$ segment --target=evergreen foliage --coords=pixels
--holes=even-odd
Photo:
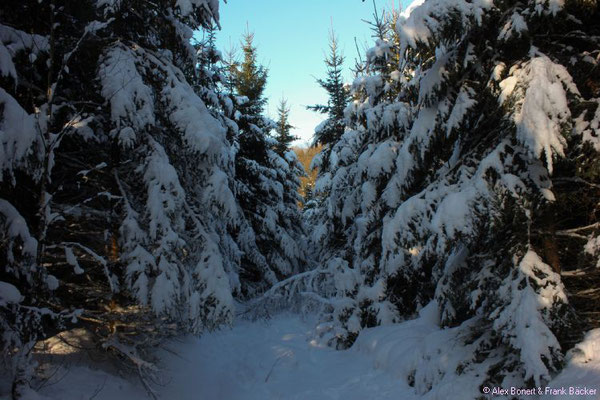
[[[278,114],[278,118],[276,122],[275,135],[277,142],[276,150],[279,155],[283,155],[290,150],[291,143],[299,138],[291,134],[291,130],[295,128],[289,123],[290,110],[286,100],[282,97],[277,110]]]
[[[257,50],[253,43],[254,39],[254,34],[247,31],[243,38],[242,48],[243,60],[236,65],[232,65],[232,75],[237,95],[246,97],[247,101],[240,106],[242,113],[247,116],[257,118],[258,127],[265,128],[266,121],[258,122],[264,110],[267,100],[264,96],[264,91],[266,86],[268,71],[265,67],[259,64],[257,58]]]
[[[236,138],[238,149],[236,160],[236,196],[240,205],[244,221],[240,226],[237,233],[237,241],[242,251],[241,268],[242,292],[243,296],[250,297],[265,290],[279,280],[299,271],[303,262],[303,226],[297,204],[301,199],[298,193],[299,177],[303,171],[294,154],[285,143],[280,143],[268,133],[273,129],[277,130],[277,124],[263,115],[264,107],[267,100],[263,95],[267,77],[267,70],[257,62],[257,51],[253,43],[253,34],[249,33],[244,35],[242,47],[243,61],[237,63],[229,62],[230,79],[234,87],[234,101],[238,112],[235,120],[239,128]]]
[[[417,3],[403,14],[376,20],[375,47],[368,51],[365,73],[353,82],[353,101],[346,111],[346,132],[332,145],[327,168],[321,170],[315,189],[324,201],[310,215],[318,215],[311,242],[322,267],[318,273],[331,277],[319,286],[327,298],[322,331],[326,340],[343,348],[351,345],[362,328],[410,319],[429,303],[439,311],[438,325],[452,329],[452,342],[445,351],[453,364],[440,373],[432,353],[407,378],[422,395],[445,382],[509,386],[542,385],[561,367],[564,352],[581,338],[583,330],[598,323],[588,309],[571,305],[561,276],[575,270],[592,278],[597,258],[598,151],[598,110],[597,61],[597,24],[590,21],[597,8],[584,10],[583,2],[475,2],[429,0]],[[579,280],[573,290],[584,291]]]
[[[329,39],[329,53],[324,60],[327,67],[327,77],[323,79],[317,79],[317,83],[328,93],[328,101],[326,105],[319,105],[309,106],[308,109],[327,115],[327,119],[315,128],[313,146],[321,146],[322,150],[313,159],[310,167],[317,170],[319,177],[329,176],[332,165],[331,155],[333,146],[340,140],[344,133],[346,123],[344,112],[351,99],[351,94],[348,88],[344,83],[342,74],[344,58],[340,51],[335,33],[331,29]],[[321,185],[317,182],[310,192],[311,202],[304,215],[308,225],[313,230],[330,217],[326,204],[331,194]],[[320,235],[310,235],[309,242],[314,239],[330,241],[331,246],[337,246],[333,243],[343,244],[344,238],[343,233],[338,230],[333,230],[331,235],[326,238]],[[318,255],[316,260],[321,260]],[[315,247],[311,243],[309,247]]]
[[[13,398],[26,397],[32,372],[30,358],[34,343],[69,327],[84,327],[99,345],[133,367],[153,396],[149,383],[154,366],[145,360],[145,351],[168,335],[203,332],[233,319],[233,294],[242,292],[239,275],[243,249],[238,246],[240,228],[244,223],[235,180],[236,150],[239,146],[232,98],[222,94],[218,52],[214,48],[213,26],[218,19],[218,0],[187,0],[150,2],[124,1],[7,1],[0,8],[0,88],[1,181],[0,188],[1,262],[0,281],[1,344],[3,358],[13,360]],[[194,29],[207,29],[208,43],[198,51],[189,43]]]
[[[544,386],[562,367],[566,351],[580,341],[585,330],[600,326],[597,291],[600,263],[600,12],[595,2],[583,1],[420,0],[403,13],[374,13],[373,40],[350,91],[342,79],[343,56],[332,31],[325,78],[316,81],[329,95],[327,104],[308,107],[328,117],[315,131],[314,145],[324,146],[311,165],[319,169],[317,182],[299,195],[304,169],[290,146],[294,140],[287,101],[280,101],[277,122],[264,116],[268,70],[259,63],[252,33],[244,35],[241,60],[223,58],[215,45],[219,0],[5,0],[0,9],[0,352],[12,378],[12,398],[31,399],[35,344],[64,330],[82,327],[95,343],[136,372],[152,398],[155,369],[148,351],[170,335],[197,334],[232,322],[235,300],[282,298],[300,294],[323,307],[318,332],[328,344],[347,349],[364,328],[395,323],[424,314],[441,339],[412,356],[405,378],[418,394],[439,399],[449,385],[516,387]],[[194,29],[203,31],[203,41],[191,45]],[[317,269],[306,271],[306,264],[315,262]]]
[[[350,99],[350,94],[344,83],[342,75],[343,71],[342,67],[344,62],[344,58],[340,51],[335,33],[331,30],[329,41],[329,53],[325,59],[325,63],[327,67],[327,77],[324,79],[317,79],[317,83],[328,93],[328,101],[326,105],[316,105],[306,107],[309,109],[327,115],[327,119],[320,125],[316,128],[313,145],[331,145],[337,142],[344,132],[344,111]]]

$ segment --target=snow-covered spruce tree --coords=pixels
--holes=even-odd
[[[562,355],[590,324],[599,324],[571,307],[561,276],[575,270],[597,281],[598,243],[599,160],[598,11],[596,4],[584,1],[517,2],[425,0],[398,17],[392,29],[382,29],[374,48],[368,52],[367,74],[354,82],[354,101],[346,111],[346,132],[332,148],[329,172],[320,176],[317,189],[331,194],[321,214],[329,217],[314,231],[313,243],[324,243],[319,251],[333,291],[327,321],[329,340],[342,346],[350,345],[361,328],[407,319],[433,300],[439,311],[439,326],[453,328],[453,340],[440,350],[448,354],[447,365],[440,369],[433,354],[426,354],[407,379],[422,394],[438,395],[434,388],[457,378],[469,385],[498,384],[503,386],[542,385],[561,367]],[[324,240],[334,234],[343,240]]]
[[[276,152],[278,141],[269,135],[270,130],[277,128],[275,123],[263,115],[266,99],[263,94],[267,79],[267,70],[257,62],[257,52],[253,42],[253,34],[247,33],[244,37],[242,49],[243,55],[241,62],[229,65],[230,79],[235,90],[237,111],[236,120],[239,130],[236,140],[238,144],[238,151],[236,157],[236,196],[240,205],[245,223],[240,223],[236,236],[242,255],[240,277],[244,296],[253,296],[283,278],[298,271],[302,262],[300,214],[297,205],[298,198],[297,189],[299,185],[297,174],[301,167],[292,151],[287,151],[281,155]]]
[[[188,82],[194,71],[196,54],[189,42],[193,30],[218,18],[218,2],[214,0],[133,1],[6,1],[0,8],[0,73],[1,197],[2,259],[2,356],[18,360],[14,353],[27,354],[32,343],[55,332],[58,313],[80,315],[79,321],[106,347],[134,361],[138,342],[152,343],[166,333],[196,332],[231,319],[232,292],[237,286],[238,250],[221,232],[235,217],[237,203],[229,187],[234,155],[222,120],[215,118]],[[26,383],[15,366],[15,398]]]
[[[327,75],[325,79],[318,79],[317,83],[328,93],[328,100],[326,105],[307,106],[308,109],[327,115],[327,119],[316,127],[313,140],[313,146],[321,145],[322,149],[314,158],[311,164],[311,168],[316,168],[320,178],[315,185],[314,190],[311,194],[314,196],[311,206],[305,216],[307,223],[313,230],[317,230],[317,235],[311,234],[309,239],[309,247],[316,249],[326,247],[340,247],[345,241],[343,232],[334,229],[335,222],[328,210],[326,204],[330,196],[330,170],[332,163],[331,156],[332,148],[341,138],[345,129],[344,111],[352,98],[350,92],[343,78],[343,68],[344,58],[338,46],[337,37],[332,29],[329,38],[329,53],[324,60],[327,70]],[[327,246],[322,243],[310,244],[313,238],[330,242]],[[321,255],[317,255],[317,259],[323,259]]]
[[[281,207],[279,222],[282,226],[282,231],[285,237],[282,243],[286,257],[290,257],[295,266],[294,273],[302,272],[306,263],[306,239],[302,214],[299,209],[299,205],[304,201],[299,192],[301,184],[300,177],[307,175],[295,152],[290,147],[293,141],[299,138],[290,133],[294,127],[289,123],[290,111],[286,101],[282,99],[278,108],[278,117],[276,122],[275,135],[276,144],[274,150],[283,162],[279,161],[276,165],[278,176],[278,181],[282,183],[283,193],[283,201]]]
[[[149,307],[156,315],[176,323],[178,329],[198,333],[207,326],[229,321],[231,317],[231,289],[237,285],[236,252],[219,233],[228,219],[235,217],[235,200],[229,188],[228,174],[234,160],[224,125],[210,113],[205,103],[194,91],[188,82],[193,76],[196,52],[189,42],[193,30],[203,25],[208,26],[217,15],[218,1],[165,1],[164,3],[142,4],[123,2],[102,5],[99,10],[111,23],[111,45],[103,49],[98,61],[98,75],[101,94],[109,108],[107,134],[112,140],[118,162],[112,170],[121,207],[117,232],[118,261],[122,263],[125,284],[141,305]]]
[[[394,62],[393,44],[395,37],[388,15],[375,12],[372,27],[377,46],[367,52],[367,59],[362,72],[356,77],[351,94],[353,100],[346,109],[344,122],[347,132],[329,147],[329,163],[321,169],[315,186],[317,198],[322,199],[316,211],[311,211],[313,217],[321,215],[314,222],[311,243],[321,262],[334,278],[332,288],[338,299],[327,319],[336,323],[329,327],[328,337],[339,347],[349,346],[362,328],[397,321],[399,315],[390,299],[381,294],[386,283],[379,278],[384,216],[390,211],[379,199],[392,174],[394,159],[394,142],[389,140],[393,133],[408,127],[408,108],[394,98],[399,94],[398,82],[391,77],[398,67]]]
[[[317,83],[327,92],[328,96],[327,104],[315,105],[306,107],[310,110],[326,115],[328,117],[323,122],[316,127],[313,140],[313,146],[322,145],[323,149],[313,162],[313,166],[318,169],[321,175],[328,173],[330,162],[331,147],[339,141],[344,132],[345,128],[344,110],[351,100],[351,95],[349,90],[343,79],[343,68],[344,58],[338,46],[338,41],[334,31],[331,29],[329,40],[329,53],[324,61],[327,69],[327,75],[325,79],[317,79]]]
[[[340,138],[344,132],[345,127],[344,120],[344,111],[350,99],[350,93],[343,80],[343,68],[344,58],[338,46],[338,40],[332,29],[329,39],[329,55],[324,59],[327,69],[327,77],[324,79],[317,79],[317,83],[328,93],[328,101],[326,105],[316,105],[306,107],[310,110],[326,115],[328,118],[315,129],[314,140],[314,145],[320,144],[326,146],[336,143]]]
[[[240,205],[237,201],[233,189],[235,185],[235,161],[237,150],[239,146],[237,140],[239,129],[235,120],[239,114],[236,107],[237,99],[227,87],[228,83],[228,73],[227,66],[223,64],[222,54],[216,47],[216,26],[212,26],[204,30],[205,39],[196,45],[198,53],[195,75],[192,79],[194,83],[194,88],[205,103],[212,116],[220,121],[221,125],[226,129],[226,137],[230,146],[227,164],[222,166],[225,173],[219,176],[219,189],[220,195],[225,201],[212,201],[213,207],[213,212],[223,217],[215,221],[216,237],[227,256],[224,260],[227,264],[226,269],[229,273],[231,287],[234,295],[239,295],[241,290],[240,280],[238,276],[242,253],[236,241],[236,233],[240,226],[247,225]]]
[[[82,104],[69,97],[73,90],[81,90],[82,81],[68,79],[69,68],[81,61],[80,56],[87,51],[95,40],[97,32],[106,27],[100,22],[82,21],[73,17],[72,11],[61,2],[24,2],[6,1],[0,8],[0,235],[0,316],[0,349],[3,361],[13,379],[12,396],[19,399],[27,394],[33,369],[30,360],[31,352],[37,340],[62,328],[65,322],[79,314],[71,305],[55,307],[60,298],[59,271],[51,270],[53,241],[63,239],[54,236],[53,225],[64,221],[62,210],[56,206],[56,164],[60,162],[58,149],[71,136],[90,139],[91,130],[88,126],[89,119]],[[81,77],[82,70],[74,70],[72,76]],[[71,198],[82,194],[73,192]]]

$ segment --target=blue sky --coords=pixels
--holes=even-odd
[[[270,70],[265,94],[269,100],[267,114],[275,119],[278,104],[282,96],[286,97],[291,108],[291,122],[296,128],[294,134],[302,138],[295,144],[300,145],[309,141],[317,124],[324,118],[311,111],[306,110],[305,106],[328,101],[326,93],[315,81],[315,77],[324,77],[326,69],[323,60],[328,47],[328,33],[332,26],[339,40],[339,44],[346,58],[345,65],[347,82],[351,77],[350,69],[357,55],[355,43],[355,37],[361,49],[372,43],[370,28],[362,19],[370,20],[373,12],[373,0],[259,0],[228,0],[226,4],[220,3],[220,19],[222,28],[217,37],[217,44],[221,51],[229,50],[232,44],[239,50],[241,37],[247,26],[255,35],[259,61]],[[378,8],[389,7],[395,2],[396,9],[401,1],[404,8],[409,4],[410,0],[376,0]]]

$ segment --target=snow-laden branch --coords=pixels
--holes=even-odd
[[[282,306],[294,303],[294,299],[301,297],[308,300],[312,300],[321,305],[329,306],[334,302],[322,296],[321,284],[317,286],[315,281],[319,276],[331,274],[332,271],[324,269],[317,269],[294,275],[275,284],[265,292],[261,296],[251,300],[246,303],[246,311],[240,313],[237,315],[251,314],[255,316],[262,315],[268,315]],[[303,302],[302,309],[306,309],[307,303]]]
[[[89,255],[95,260],[101,264],[105,275],[109,284],[112,293],[116,292],[115,284],[108,268],[108,263],[106,259],[95,252],[91,249],[77,242],[63,242],[59,245],[48,246],[47,249],[62,247],[77,247]]]

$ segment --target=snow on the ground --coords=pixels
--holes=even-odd
[[[566,367],[548,386],[554,388],[565,388],[568,394],[559,394],[555,395],[549,394],[543,397],[542,400],[566,400],[575,398],[579,399],[592,400],[600,399],[600,328],[588,332],[584,340],[567,353],[567,358],[569,361]],[[571,395],[568,392],[568,388],[573,388],[573,390],[585,388],[592,389],[596,389],[595,394]]]
[[[314,321],[303,321],[299,315],[281,315],[268,320],[252,321],[238,320],[233,328],[206,334],[199,338],[192,337],[169,342],[160,353],[161,380],[164,386],[154,385],[162,400],[269,400],[273,399],[298,400],[353,400],[378,399],[411,400],[412,389],[402,380],[373,367],[373,361],[365,354],[356,350],[339,351],[316,344],[313,338]],[[39,392],[40,396],[31,400],[126,400],[142,400],[150,397],[136,379],[126,380],[98,369],[82,366],[71,360],[66,366],[61,368]],[[1,395],[0,400],[10,399]]]
[[[292,314],[279,315],[269,320],[250,321],[238,320],[234,327],[206,334],[199,338],[192,337],[170,341],[160,352],[160,385],[154,385],[161,399],[176,400],[270,400],[274,399],[297,400],[359,400],[474,399],[480,396],[478,383],[462,380],[454,374],[445,374],[431,390],[421,388],[419,375],[414,376],[414,387],[408,386],[406,377],[417,364],[423,365],[423,354],[441,353],[439,359],[429,360],[440,369],[454,370],[454,354],[451,329],[440,330],[437,326],[432,310],[428,305],[417,319],[398,324],[367,329],[361,333],[354,347],[344,352],[318,345],[314,338],[315,321]],[[60,367],[42,388],[28,400],[140,400],[150,398],[139,382],[110,374],[106,364],[93,359],[78,360],[72,357],[66,362],[56,362]],[[588,333],[585,340],[569,353],[569,365],[548,385],[555,388],[575,386],[600,389],[600,329]],[[553,396],[542,399],[598,399],[598,396]],[[9,400],[6,383],[0,379],[0,400]],[[538,396],[528,396],[533,400]]]
[[[465,371],[460,375],[456,374],[460,363],[471,350],[469,346],[457,345],[456,328],[440,329],[437,324],[437,306],[432,302],[421,311],[419,318],[402,323],[363,330],[352,348],[366,354],[376,368],[384,370],[399,379],[404,379],[408,376],[412,376],[414,381],[414,391],[411,398],[418,398],[422,400],[467,400],[484,398],[489,399],[504,399],[508,397],[491,394],[483,398],[479,388],[484,385],[477,370]],[[544,386],[540,386],[542,395],[527,395],[520,398],[530,400],[600,400],[600,328],[587,333],[586,338],[567,353],[567,365],[557,376]],[[496,388],[510,391],[511,387]],[[519,386],[514,389],[524,389]]]
[[[413,382],[413,396],[423,400],[457,400],[476,399],[481,396],[480,387],[485,375],[465,369],[461,375],[456,373],[463,362],[473,356],[473,346],[463,346],[457,337],[460,333],[458,328],[439,329],[439,313],[437,305],[434,301],[422,309],[418,318],[400,323],[363,330],[353,347],[368,357],[375,368],[386,371],[395,378],[406,381],[410,378]]]
[[[381,399],[409,399],[408,393],[410,389],[406,383],[372,367],[373,363],[364,355],[354,350],[338,351],[325,347],[316,346],[311,340],[313,323],[306,323],[296,316],[280,316],[268,321],[254,322],[242,321],[232,330],[204,336],[194,346],[190,341],[173,347],[174,352],[181,353],[186,360],[173,364],[173,355],[168,362],[175,367],[170,371],[173,378],[167,398],[192,399],[264,400],[271,399],[299,400],[340,399],[348,400]]]

